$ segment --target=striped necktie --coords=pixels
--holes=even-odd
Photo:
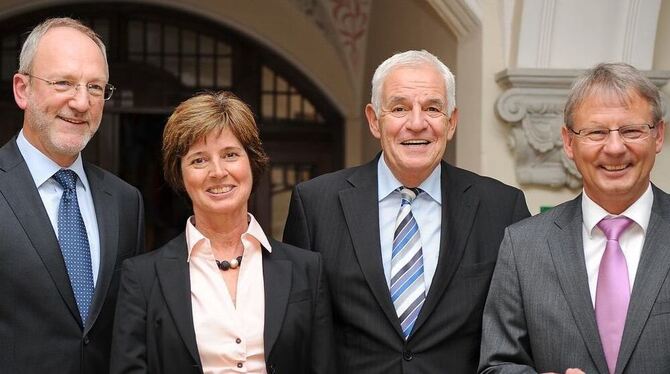
[[[418,225],[412,213],[412,202],[421,191],[417,188],[413,189],[402,187],[397,190],[401,193],[401,205],[396,221],[392,250],[391,276],[390,289],[391,297],[399,319],[404,336],[407,339],[411,333],[425,299],[425,292],[424,269],[421,240]]]

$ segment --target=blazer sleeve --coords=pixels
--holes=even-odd
[[[110,374],[136,374],[148,372],[147,363],[146,318],[147,314],[146,307],[147,302],[138,278],[140,273],[132,260],[126,260],[123,264],[121,280],[115,315],[110,362]]]
[[[315,306],[315,311],[313,319],[311,348],[313,349],[311,357],[310,373],[315,374],[336,374],[335,348],[333,327],[332,312],[330,301],[330,296],[326,279],[324,272],[321,256],[318,256],[318,268],[319,266],[318,279],[317,296]]]
[[[299,185],[294,188],[292,193],[287,217],[283,235],[283,242],[300,248],[313,250],[311,243],[307,215],[300,192]]]
[[[513,244],[508,227],[505,233],[500,249],[483,314],[483,326],[479,370],[479,374],[508,373],[536,373],[531,352],[518,274],[513,251]]]
[[[524,193],[519,189],[516,194],[516,195],[513,213],[513,218],[512,222],[517,222],[523,219],[531,216],[527,204]]]

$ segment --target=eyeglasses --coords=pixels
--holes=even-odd
[[[388,114],[396,118],[402,119],[408,117],[412,111],[412,108],[403,106],[397,106],[389,110],[381,110],[382,115]],[[433,106],[428,106],[430,107],[422,108],[421,111],[422,115],[432,118],[448,117],[446,113],[441,110],[437,107]]]
[[[85,86],[87,91],[90,96],[98,98],[102,98],[106,101],[112,97],[115,87],[110,84],[103,85],[94,83],[78,84],[68,80],[59,80],[55,81],[49,80],[27,73],[20,73],[29,77],[37,79],[46,83],[59,93],[69,93],[74,97],[80,86]]]
[[[635,142],[647,139],[650,135],[653,129],[655,129],[657,125],[641,124],[637,125],[633,124],[620,127],[615,129],[601,128],[587,128],[576,131],[568,127],[569,130],[576,136],[586,142],[597,144],[604,143],[607,139],[610,133],[615,131],[618,132],[624,142]]]

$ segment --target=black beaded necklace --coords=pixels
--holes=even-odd
[[[229,261],[225,260],[222,261],[216,260],[216,263],[219,269],[223,271],[226,271],[230,269],[234,269],[238,268],[241,264],[242,259],[242,255],[239,256]]]

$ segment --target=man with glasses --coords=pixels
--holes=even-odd
[[[377,68],[372,80],[372,99],[365,109],[370,131],[381,143],[382,153],[367,164],[322,176],[298,185],[293,192],[284,234],[285,242],[322,253],[331,291],[339,360],[338,372],[375,374],[450,373],[473,373],[476,369],[479,351],[482,309],[504,227],[529,215],[523,192],[498,182],[449,165],[442,160],[448,143],[455,133],[458,117],[455,101],[455,81],[449,69],[433,55],[425,51],[408,51],[391,56]]]
[[[80,153],[98,129],[105,101],[111,97],[114,87],[108,83],[109,74],[104,43],[91,29],[71,18],[48,19],[33,29],[23,45],[19,60],[19,69],[12,79],[15,101],[24,112],[22,131],[0,149],[0,302],[0,371],[8,373],[108,373],[112,326],[121,260],[141,252],[143,246],[143,205],[139,191],[106,171],[83,161]]]
[[[583,178],[583,191],[578,197],[547,212],[509,227],[506,231],[485,309],[480,373],[584,372],[589,373],[670,373],[670,355],[667,345],[670,332],[670,196],[649,182],[656,155],[662,149],[665,129],[660,93],[656,86],[632,66],[621,63],[599,64],[577,79],[570,92],[565,109],[562,137],[567,156],[574,161]]]

